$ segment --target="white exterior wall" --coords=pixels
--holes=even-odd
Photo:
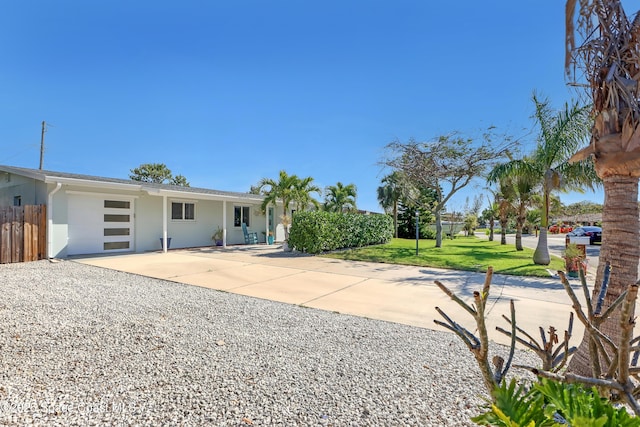
[[[14,196],[21,196],[21,205],[29,205],[46,204],[46,187],[44,183],[28,178],[12,174],[0,172],[0,207],[14,206]]]
[[[23,205],[32,204],[49,204],[49,193],[53,195],[47,209],[51,219],[48,232],[52,257],[63,258],[68,257],[69,229],[69,197],[88,197],[123,198],[131,200],[133,211],[132,229],[133,237],[131,251],[138,252],[162,250],[160,239],[163,231],[163,197],[161,193],[150,194],[145,191],[129,190],[125,184],[98,183],[96,186],[71,183],[61,185],[58,190],[56,182],[46,183],[30,178],[0,172],[0,205],[12,206],[14,196],[19,195]],[[213,246],[212,235],[218,226],[227,230],[226,237],[226,245],[244,244],[244,237],[241,226],[234,226],[234,206],[250,207],[250,222],[249,231],[256,232],[261,243],[266,243],[267,215],[260,212],[260,204],[253,200],[244,200],[228,197],[226,203],[226,228],[223,222],[223,207],[225,203],[221,200],[211,200],[225,196],[189,194],[173,192],[173,195],[167,195],[167,227],[168,235],[171,239],[171,249],[191,247]],[[171,201],[195,203],[195,221],[171,220]],[[284,241],[283,227],[279,224],[283,209],[279,207],[274,211],[275,241]]]
[[[234,226],[234,208],[237,206],[250,208],[250,224],[247,231],[253,232],[257,232],[258,236],[258,240],[261,244],[266,242],[266,216],[260,212],[260,204],[253,204],[249,202],[235,201],[228,201],[227,204],[227,245],[240,244],[244,244],[244,235],[241,226]]]
[[[88,193],[95,195],[129,197],[133,198],[134,212],[134,243],[132,251],[139,252],[161,250],[163,197],[136,191],[115,191],[111,189],[98,190],[91,188],[64,185],[53,197],[53,215],[52,234],[53,238],[52,255],[61,258],[67,257],[68,227],[68,194]],[[195,198],[180,198],[167,196],[168,223],[167,224],[168,236],[171,240],[171,249],[193,247],[211,246],[215,244],[211,238],[217,227],[223,228],[223,201],[213,200],[199,200]],[[227,245],[244,244],[244,238],[241,227],[234,227],[234,206],[250,206],[250,231],[257,231],[260,242],[265,242],[266,217],[259,213],[259,206],[248,203],[227,201]],[[171,201],[195,203],[195,220],[171,220],[171,205]],[[49,191],[55,189],[55,184],[49,184]]]

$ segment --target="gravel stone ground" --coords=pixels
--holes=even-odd
[[[98,268],[68,261],[0,265],[0,425],[73,425],[296,426],[471,426],[470,416],[476,415],[486,393],[475,360],[456,336],[446,333],[273,302]],[[518,361],[536,364],[534,355],[522,352]],[[495,345],[491,350],[506,357],[506,348]]]

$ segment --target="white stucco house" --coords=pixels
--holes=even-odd
[[[47,206],[47,256],[61,258],[76,255],[167,250],[165,242],[170,241],[170,248],[213,246],[212,235],[219,226],[224,230],[224,245],[245,244],[241,224],[246,223],[250,232],[257,232],[260,242],[265,242],[268,231],[272,232],[276,241],[284,241],[284,229],[277,221],[282,213],[282,207],[269,207],[266,214],[261,212],[262,195],[160,184],[0,165],[0,207],[6,206],[42,204]]]

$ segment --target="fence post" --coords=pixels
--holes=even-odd
[[[11,263],[11,226],[12,210],[5,208],[0,208],[0,263]]]
[[[13,216],[11,224],[11,262],[23,262],[23,253],[24,211],[23,207],[13,207]]]

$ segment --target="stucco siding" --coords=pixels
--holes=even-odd
[[[168,211],[168,236],[172,238],[171,247],[176,248],[203,246],[210,246],[214,244],[211,237],[218,225],[222,227],[222,202],[218,201],[182,199],[171,198],[167,200],[169,204]],[[195,207],[195,220],[171,220],[171,203],[178,202],[194,203]]]
[[[257,232],[259,242],[263,243],[267,240],[264,233],[266,230],[266,216],[260,212],[260,205],[240,202],[227,202],[227,221],[228,225],[227,232],[227,244],[244,244],[244,236],[241,225],[236,226],[234,223],[234,219],[235,207],[249,207],[250,211],[248,231],[253,232]]]
[[[35,180],[17,175],[6,173],[0,173],[0,207],[14,206],[14,197],[19,196],[21,199],[21,205],[26,205],[43,204],[47,201],[41,201],[38,196],[41,192],[42,184]]]

